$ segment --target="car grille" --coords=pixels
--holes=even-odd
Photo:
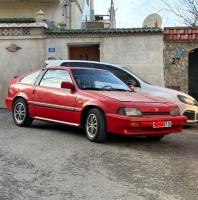
[[[193,111],[185,111],[183,115],[187,117],[188,120],[194,120],[195,118],[195,112]]]
[[[143,115],[170,115],[170,113],[168,112],[143,112]]]

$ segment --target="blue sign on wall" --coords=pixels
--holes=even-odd
[[[179,57],[183,57],[185,53],[184,50],[179,50],[177,51],[176,52],[176,56]]]
[[[54,48],[48,48],[48,52],[51,53],[55,53],[56,51],[56,49]]]

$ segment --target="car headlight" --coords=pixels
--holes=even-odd
[[[139,109],[135,108],[121,108],[118,110],[118,114],[123,115],[129,116],[132,117],[141,117],[142,115],[142,113]]]
[[[178,107],[171,109],[170,114],[172,116],[180,116],[181,115],[180,111]]]
[[[182,102],[189,105],[197,105],[197,101],[189,98],[182,95],[177,95],[178,99]]]

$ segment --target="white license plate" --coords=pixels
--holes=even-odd
[[[153,122],[153,128],[170,128],[172,126],[172,122],[170,121],[159,121],[157,122]]]

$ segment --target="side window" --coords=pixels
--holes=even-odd
[[[70,62],[69,65],[69,67],[81,67],[88,68],[92,68],[92,63],[80,62]]]
[[[40,83],[40,86],[55,88],[61,88],[61,84],[63,81],[68,82],[72,82],[71,78],[69,74],[66,70],[58,70],[54,69],[52,70],[48,70],[45,74]]]
[[[40,70],[38,71],[37,71],[27,75],[28,76],[23,76],[25,77],[21,78],[19,82],[23,84],[25,84],[34,85],[37,79],[41,72]]]
[[[107,70],[111,72],[121,80],[125,83],[127,83],[129,81],[135,81],[137,85],[137,87],[140,87],[140,83],[131,75],[123,70],[110,65],[98,64],[94,64],[94,68],[99,69]]]
[[[61,64],[61,66],[72,67],[81,67],[88,68],[92,68],[92,63],[80,62],[65,62]]]
[[[68,62],[64,62],[59,66],[63,66],[68,67],[69,65],[69,63]]]
[[[93,64],[93,68],[95,68],[95,69],[103,69],[103,70],[109,70],[107,67],[105,67],[105,65],[102,64],[95,64],[95,63]],[[106,69],[105,69],[106,68]]]

